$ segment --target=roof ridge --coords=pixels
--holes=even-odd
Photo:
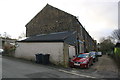
[[[47,3],[46,5],[42,10],[47,6],[53,7],[54,8],[67,14],[72,16],[76,18],[77,17],[65,11],[53,6]],[[41,12],[41,11],[40,10],[40,12]]]
[[[68,32],[69,31],[62,31],[64,32],[59,32],[49,33],[52,34],[56,34]]]

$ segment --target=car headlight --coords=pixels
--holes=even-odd
[[[87,63],[87,61],[83,61],[82,63]]]

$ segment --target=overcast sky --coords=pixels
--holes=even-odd
[[[7,32],[13,38],[18,38],[18,37],[21,33],[26,32],[26,30],[25,26],[36,14],[42,10],[42,9],[47,3],[62,10],[71,14],[78,17],[81,23],[86,29],[89,33],[94,39],[98,40],[102,37],[105,37],[111,35],[111,33],[113,30],[118,28],[118,1],[120,0],[0,0],[0,34],[2,34],[5,32]]]

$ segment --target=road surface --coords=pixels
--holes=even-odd
[[[33,62],[28,61],[14,58],[8,57],[3,57],[2,60],[2,78],[88,78],[93,79],[97,78],[95,79],[102,78],[118,78],[118,70],[116,66],[112,60],[107,56],[103,56],[101,57],[100,57],[98,62],[94,63],[94,65],[89,68],[91,69],[87,69],[65,68],[49,65],[45,65],[37,64]]]
[[[56,68],[50,66],[42,65],[31,62],[18,59],[13,59],[8,57],[4,57],[2,61],[3,61],[2,68],[3,72],[2,77],[5,78],[83,78],[86,76],[81,76],[70,74],[67,73],[62,71],[62,69]]]

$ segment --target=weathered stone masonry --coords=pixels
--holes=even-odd
[[[96,43],[88,33],[83,27],[81,23],[80,23],[76,17],[68,13],[58,9],[48,4],[32,19],[27,25],[26,23],[26,36],[28,37],[37,35],[42,34],[46,34],[56,32],[71,31],[77,31],[76,39],[77,37],[79,41],[80,40],[83,41],[83,44],[81,44],[82,48],[82,52],[85,51],[83,52],[88,51],[95,50]],[[77,46],[75,47],[80,47],[78,46]]]

